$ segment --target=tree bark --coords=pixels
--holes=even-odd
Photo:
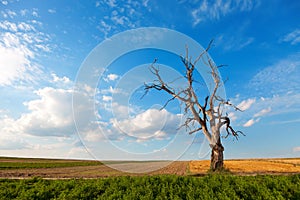
[[[224,148],[221,143],[220,141],[216,143],[212,148],[211,159],[211,163],[210,167],[212,171],[218,171],[222,169],[223,169],[224,164],[223,159],[223,154]]]

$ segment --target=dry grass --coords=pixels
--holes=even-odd
[[[258,159],[232,160],[228,160],[224,161],[225,168],[231,172],[235,174],[287,174],[300,173],[300,158],[294,159]],[[210,162],[206,160],[204,161],[191,161],[189,167],[190,173],[195,174],[205,174],[209,170]]]

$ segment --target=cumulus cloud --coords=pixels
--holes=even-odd
[[[67,77],[66,76],[60,77],[54,73],[51,73],[52,78],[53,79],[49,81],[54,84],[55,84],[56,87],[63,88],[71,88],[73,86],[73,82]]]
[[[179,115],[173,114],[164,109],[162,110],[153,109],[149,109],[137,115],[130,119],[126,119],[118,121],[117,119],[112,119],[111,122],[114,128],[127,135],[136,138],[140,140],[153,139],[162,139],[168,137],[170,133],[176,133],[177,128],[180,123],[181,116]]]
[[[109,74],[103,79],[107,82],[112,81],[114,81],[120,77],[116,74]]]
[[[35,135],[44,136],[65,136],[69,135],[74,134],[74,129],[72,115],[72,108],[71,104],[72,90],[58,89],[48,87],[35,91],[39,98],[25,103],[25,106],[27,106],[29,113],[23,114],[17,122],[22,128],[24,133]]]
[[[4,114],[1,120],[3,123],[2,132],[9,134],[18,134],[48,137],[46,136],[69,137],[76,134],[76,131],[73,116],[74,108],[80,115],[75,115],[77,120],[77,127],[79,131],[86,131],[95,127],[92,123],[96,120],[97,115],[95,113],[93,105],[94,100],[90,92],[83,87],[80,91],[74,91],[68,82],[72,82],[66,77],[59,77],[52,73],[54,83],[58,84],[51,87],[46,87],[39,89],[34,92],[36,96],[34,99],[24,102],[24,105],[27,111],[23,113],[20,117],[14,119]],[[72,96],[75,95],[78,101],[76,105],[72,106]],[[57,87],[62,86],[64,87]]]

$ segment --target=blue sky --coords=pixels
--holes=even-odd
[[[182,71],[180,60],[172,53],[155,49],[146,49],[122,55],[108,66],[105,71],[98,72],[101,76],[84,78],[97,80],[97,86],[85,84],[78,90],[74,90],[80,72],[87,58],[95,47],[116,34],[133,29],[145,27],[158,27],[170,29],[184,34],[206,47],[211,39],[215,41],[209,53],[215,63],[229,65],[219,69],[225,83],[227,97],[245,112],[230,112],[232,124],[247,135],[237,141],[232,138],[223,139],[225,150],[225,158],[284,157],[300,157],[300,26],[300,5],[298,1],[227,0],[210,1],[200,0],[182,0],[172,1],[144,0],[138,1],[130,0],[76,1],[0,0],[0,94],[0,156],[79,158],[92,159],[92,155],[98,159],[207,159],[208,145],[201,134],[188,135],[184,129],[177,130],[181,117],[178,101],[174,101],[162,111],[157,111],[169,97],[158,92],[153,92],[140,99],[143,94],[142,82],[151,78],[151,73],[144,70],[156,57],[166,80],[174,80]],[[205,84],[200,79],[198,86],[206,93]],[[72,98],[75,94],[78,105],[72,107]],[[153,38],[159,36],[150,32],[148,36]],[[73,109],[76,109],[74,122]],[[96,70],[99,63],[94,62]],[[132,90],[126,92],[126,86]]]

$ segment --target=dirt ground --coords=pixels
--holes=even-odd
[[[95,178],[115,176],[121,176],[128,175],[132,176],[151,175],[165,174],[188,175],[203,175],[207,174],[211,162],[207,160],[201,161],[176,161],[167,163],[166,161],[158,162],[118,162],[108,165],[84,166],[66,167],[44,168],[22,169],[0,169],[0,178],[21,178],[40,177],[52,179],[75,178]],[[225,166],[231,173],[239,175],[273,174],[293,174],[300,173],[300,158],[294,158],[292,159],[262,159],[228,160],[225,161]],[[45,162],[45,160],[22,160],[16,161],[19,162]],[[0,162],[6,162],[10,160],[0,159]],[[62,161],[52,161],[55,162],[70,162],[61,160]],[[130,170],[138,173],[129,173]],[[13,158],[10,162],[16,162]],[[166,166],[162,168],[158,166]],[[123,171],[119,171],[120,169],[124,169]],[[139,173],[147,171],[147,173]],[[52,162],[51,159],[47,162]]]

